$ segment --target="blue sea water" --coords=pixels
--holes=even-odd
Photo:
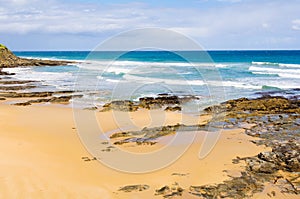
[[[94,93],[93,99],[97,101],[102,102],[113,99],[135,99],[142,96],[149,96],[156,95],[160,93],[171,93],[179,95],[189,95],[191,94],[220,101],[240,97],[249,97],[254,96],[259,92],[271,92],[285,94],[287,95],[292,92],[297,92],[300,87],[300,51],[210,51],[206,52],[188,51],[181,52],[151,51],[111,52],[66,51],[40,52],[15,52],[16,55],[23,57],[50,59],[73,60],[78,62],[67,66],[41,67],[34,67],[11,69],[7,69],[16,73],[16,78],[21,79],[33,79],[41,81],[46,88],[69,90],[67,89],[83,90],[87,93]]]

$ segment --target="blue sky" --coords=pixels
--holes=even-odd
[[[100,43],[118,33],[138,28],[155,27],[177,31],[195,40],[206,49],[300,49],[300,0],[181,0],[156,0],[140,1],[118,0],[47,0],[0,0],[0,42],[6,45],[13,50],[89,50],[94,48]]]

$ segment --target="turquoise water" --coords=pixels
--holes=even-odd
[[[61,52],[15,52],[16,55],[24,57],[48,59],[52,59],[75,60],[79,62],[68,66],[44,67],[38,67],[15,69],[7,69],[17,73],[16,78],[21,79],[34,79],[43,81],[44,86],[49,86],[54,89],[67,89],[84,90],[87,92],[98,91],[96,100],[101,101],[120,98],[124,99],[128,98],[133,99],[143,96],[155,95],[159,93],[172,93],[182,95],[191,94],[201,96],[204,98],[210,97],[221,101],[227,99],[248,96],[254,96],[259,92],[275,92],[287,95],[292,92],[298,92],[297,89],[300,88],[300,51],[209,51],[207,55],[203,52],[188,51],[182,52],[148,51],[116,52],[92,52],[82,51],[78,52],[72,51],[70,52],[65,51]]]

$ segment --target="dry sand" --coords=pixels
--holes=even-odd
[[[242,130],[227,130],[222,132],[217,143],[209,155],[203,159],[198,158],[199,150],[205,137],[205,132],[199,132],[195,141],[189,149],[173,164],[157,171],[144,174],[132,174],[117,171],[107,167],[97,161],[84,161],[82,157],[92,157],[87,151],[79,139],[71,108],[65,108],[54,106],[38,106],[18,107],[4,104],[0,104],[0,177],[0,198],[104,198],[118,198],[122,199],[131,198],[162,198],[162,196],[154,196],[155,190],[165,185],[170,185],[176,182],[187,191],[190,185],[201,185],[221,182],[228,178],[228,174],[237,176],[243,165],[233,165],[231,160],[237,156],[241,157],[252,156],[266,149],[255,145],[248,140],[254,139],[244,134]],[[148,111],[143,110],[130,114],[131,119],[141,128],[151,123]],[[101,127],[108,131],[116,128],[113,123],[111,112],[97,113],[97,117],[102,119]],[[146,184],[150,186],[148,190],[140,192],[123,193],[117,190],[123,185]],[[175,124],[181,121],[181,115],[176,113],[168,113],[164,124]],[[262,193],[255,198],[265,198],[267,193],[272,192],[272,187]],[[182,198],[196,198],[185,191]],[[139,146],[138,150],[143,151],[150,148],[147,146]],[[173,173],[188,174],[183,176],[173,175]],[[160,113],[158,112],[153,115],[158,117]]]

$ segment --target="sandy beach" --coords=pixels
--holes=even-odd
[[[300,0],[276,1],[217,0],[165,1],[116,0],[112,1],[92,0],[0,0],[0,199],[222,199],[300,199],[300,7]]]
[[[239,177],[243,164],[232,164],[232,160],[238,156],[243,157],[253,156],[269,148],[259,147],[249,141],[256,139],[244,134],[244,130],[240,129],[222,131],[220,138],[210,154],[205,158],[200,160],[197,155],[205,134],[204,132],[199,132],[195,141],[185,154],[171,165],[163,169],[154,172],[143,174],[132,174],[119,172],[105,166],[97,161],[84,161],[83,157],[92,158],[81,142],[76,131],[72,109],[52,105],[19,107],[5,104],[3,101],[0,106],[1,111],[0,116],[0,149],[1,153],[0,170],[0,198],[127,198],[162,198],[162,196],[154,196],[155,190],[167,185],[171,186],[176,183],[185,190],[181,198],[198,198],[188,193],[189,186],[219,183],[229,178],[228,175]],[[133,191],[129,193],[118,191],[120,187],[139,184],[150,186],[146,191]],[[177,123],[178,114],[173,113],[168,115],[167,124]],[[141,118],[141,114],[147,114],[147,111],[139,111],[131,115],[136,119],[137,123],[145,125],[137,118]],[[275,188],[270,189],[254,198],[264,198]],[[277,194],[275,198],[281,198],[286,195]],[[111,129],[111,124],[107,123],[107,129]],[[135,146],[142,148],[152,146]],[[183,175],[174,175],[174,173],[181,174]],[[105,112],[100,114],[111,114]]]

